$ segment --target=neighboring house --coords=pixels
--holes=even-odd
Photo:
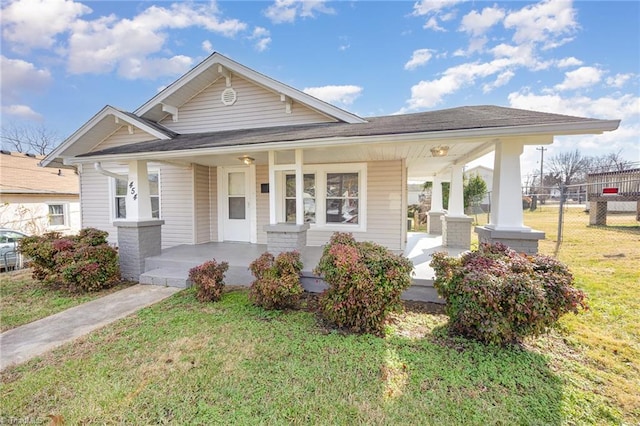
[[[45,157],[21,153],[11,152],[2,150],[0,154],[0,227],[18,230],[34,236],[49,231],[58,231],[64,234],[76,233],[80,228],[80,212],[79,177],[73,167],[63,166],[59,168],[44,168],[37,165]]]
[[[493,186],[493,169],[480,165],[478,165],[471,168],[465,170],[465,174],[469,177],[476,175],[482,178],[486,184],[487,192],[483,198],[480,202],[480,204],[484,211],[489,211],[488,208],[490,205],[490,199]]]
[[[602,133],[616,129],[620,121],[574,117],[493,106],[471,106],[413,114],[362,118],[270,78],[216,52],[131,113],[107,105],[53,151],[42,163],[48,167],[58,160],[78,167],[81,185],[82,225],[105,229],[134,266],[123,266],[123,274],[139,275],[145,257],[171,246],[212,242],[237,242],[267,245],[270,251],[324,245],[335,231],[351,232],[359,240],[371,240],[394,250],[403,250],[407,235],[407,182],[413,177],[428,176],[436,182],[451,180],[450,208],[445,216],[439,203],[432,203],[432,212],[442,218],[444,245],[468,247],[471,219],[464,215],[462,197],[462,176],[464,164],[496,150],[492,218],[482,237],[495,239],[523,235],[524,240],[542,237],[522,224],[519,158],[525,145],[551,145],[554,135]]]

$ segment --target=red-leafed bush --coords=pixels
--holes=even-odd
[[[196,297],[202,302],[214,302],[220,300],[224,287],[224,275],[228,268],[228,262],[223,262],[219,263],[214,259],[189,270],[189,279],[193,284],[196,289]]]
[[[320,309],[324,318],[339,327],[348,329],[354,332],[381,334],[389,314],[401,306],[400,299],[402,292],[410,286],[413,265],[407,258],[394,254],[384,247],[371,242],[356,242],[350,233],[334,233],[324,251],[319,263],[314,272],[322,276],[329,286],[320,297]]]
[[[295,307],[303,291],[300,281],[300,275],[303,265],[301,261],[299,252],[294,251],[280,253],[275,259],[271,253],[265,252],[257,259],[251,263],[249,268],[256,279],[251,285],[249,297],[254,304],[268,309],[281,309]]]
[[[431,264],[436,274],[434,285],[439,295],[445,299],[450,332],[472,338],[482,342],[499,344],[514,343],[529,335],[539,335],[555,324],[561,316],[569,312],[577,313],[580,308],[588,309],[583,292],[573,286],[573,276],[565,265],[553,258],[539,254],[532,256],[518,253],[501,243],[482,244],[478,250],[466,253],[459,257],[450,257],[444,252],[434,254]]]
[[[76,236],[67,236],[63,237],[60,233],[52,232],[39,236],[24,237],[19,243],[19,251],[29,259],[34,278],[47,284],[56,287],[66,289],[71,292],[95,291],[113,286],[120,281],[120,275],[117,250],[107,244],[108,233],[92,228],[85,228]]]

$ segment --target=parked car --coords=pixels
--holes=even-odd
[[[17,244],[19,240],[27,236],[25,233],[5,228],[0,228],[0,270],[10,270],[20,266],[20,257],[17,251]]]

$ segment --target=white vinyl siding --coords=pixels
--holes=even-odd
[[[89,151],[93,152],[109,148],[157,139],[156,137],[145,132],[137,128],[133,128],[133,134],[129,134],[128,126],[125,125],[105,139]]]
[[[209,198],[210,220],[210,241],[218,241],[218,217],[217,198],[218,194],[217,185],[217,168],[211,166],[209,173]]]
[[[385,246],[393,250],[402,250],[404,236],[402,232],[403,211],[402,200],[403,182],[402,184],[403,171],[401,159],[391,161],[367,162],[367,180],[366,189],[367,193],[366,218],[366,232],[351,231],[347,228],[342,232],[352,232],[355,238],[360,241],[372,241]],[[307,242],[309,246],[320,246],[326,244],[334,230],[309,229],[307,236]]]
[[[285,108],[286,104],[280,100],[280,95],[253,84],[239,77],[232,76],[232,86],[237,94],[237,100],[232,106],[225,106],[221,101],[221,95],[226,86],[226,82],[224,78],[218,80],[183,105],[179,107],[178,121],[174,122],[171,115],[161,121],[162,125],[178,133],[192,133],[216,131],[246,128],[254,128],[287,125],[304,124],[336,121],[310,109],[303,105],[294,102],[290,113],[286,113]]]
[[[80,174],[81,198],[81,224],[82,228],[92,227],[100,229],[109,233],[108,238],[109,243],[117,244],[117,228],[113,227],[112,210],[112,193],[110,189],[112,178],[99,174],[93,167],[86,165]]]
[[[209,242],[211,237],[210,199],[210,188],[209,167],[198,165],[194,165],[194,184],[195,188],[194,207],[193,211],[195,223],[195,244]]]
[[[162,248],[170,247],[182,244],[194,244],[193,210],[189,207],[193,205],[193,172],[191,167],[185,166],[185,167],[162,164],[160,168],[161,213],[161,217],[165,222],[162,228]]]
[[[264,227],[269,224],[270,217],[269,208],[269,193],[261,193],[261,184],[266,183],[268,184],[269,179],[268,172],[268,165],[256,165],[256,187],[257,231],[257,244],[267,244],[267,235]]]

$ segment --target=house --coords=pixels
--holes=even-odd
[[[483,241],[499,240],[533,251],[544,234],[525,227],[522,221],[520,177],[520,156],[525,145],[551,145],[554,135],[595,134],[615,130],[620,121],[575,117],[492,106],[470,106],[421,113],[364,118],[324,102],[225,57],[216,52],[131,113],[106,105],[42,161],[44,167],[59,161],[78,167],[81,185],[82,226],[104,229],[119,246],[123,276],[136,279],[145,271],[145,259],[176,246],[231,242],[229,250],[258,245],[273,252],[323,246],[335,231],[350,232],[359,240],[371,240],[394,250],[407,249],[407,181],[414,176],[429,176],[437,189],[442,181],[451,181],[449,208],[446,214],[442,211],[442,191],[434,191],[429,232],[441,235],[444,247],[469,249],[472,220],[463,213],[463,165],[487,153],[495,151],[491,224],[476,229]]]
[[[469,168],[465,170],[465,174],[469,177],[473,176],[477,176],[481,177],[486,184],[487,189],[486,193],[482,199],[479,203],[483,210],[484,211],[488,211],[491,203],[491,194],[493,186],[493,171],[492,169],[482,165],[476,165],[476,166]]]
[[[28,234],[35,235],[50,231],[56,231],[66,234],[76,233],[80,228],[80,209],[79,178],[73,167],[65,166],[44,169],[38,165],[45,157],[2,150],[0,154],[0,227],[14,229]]]

